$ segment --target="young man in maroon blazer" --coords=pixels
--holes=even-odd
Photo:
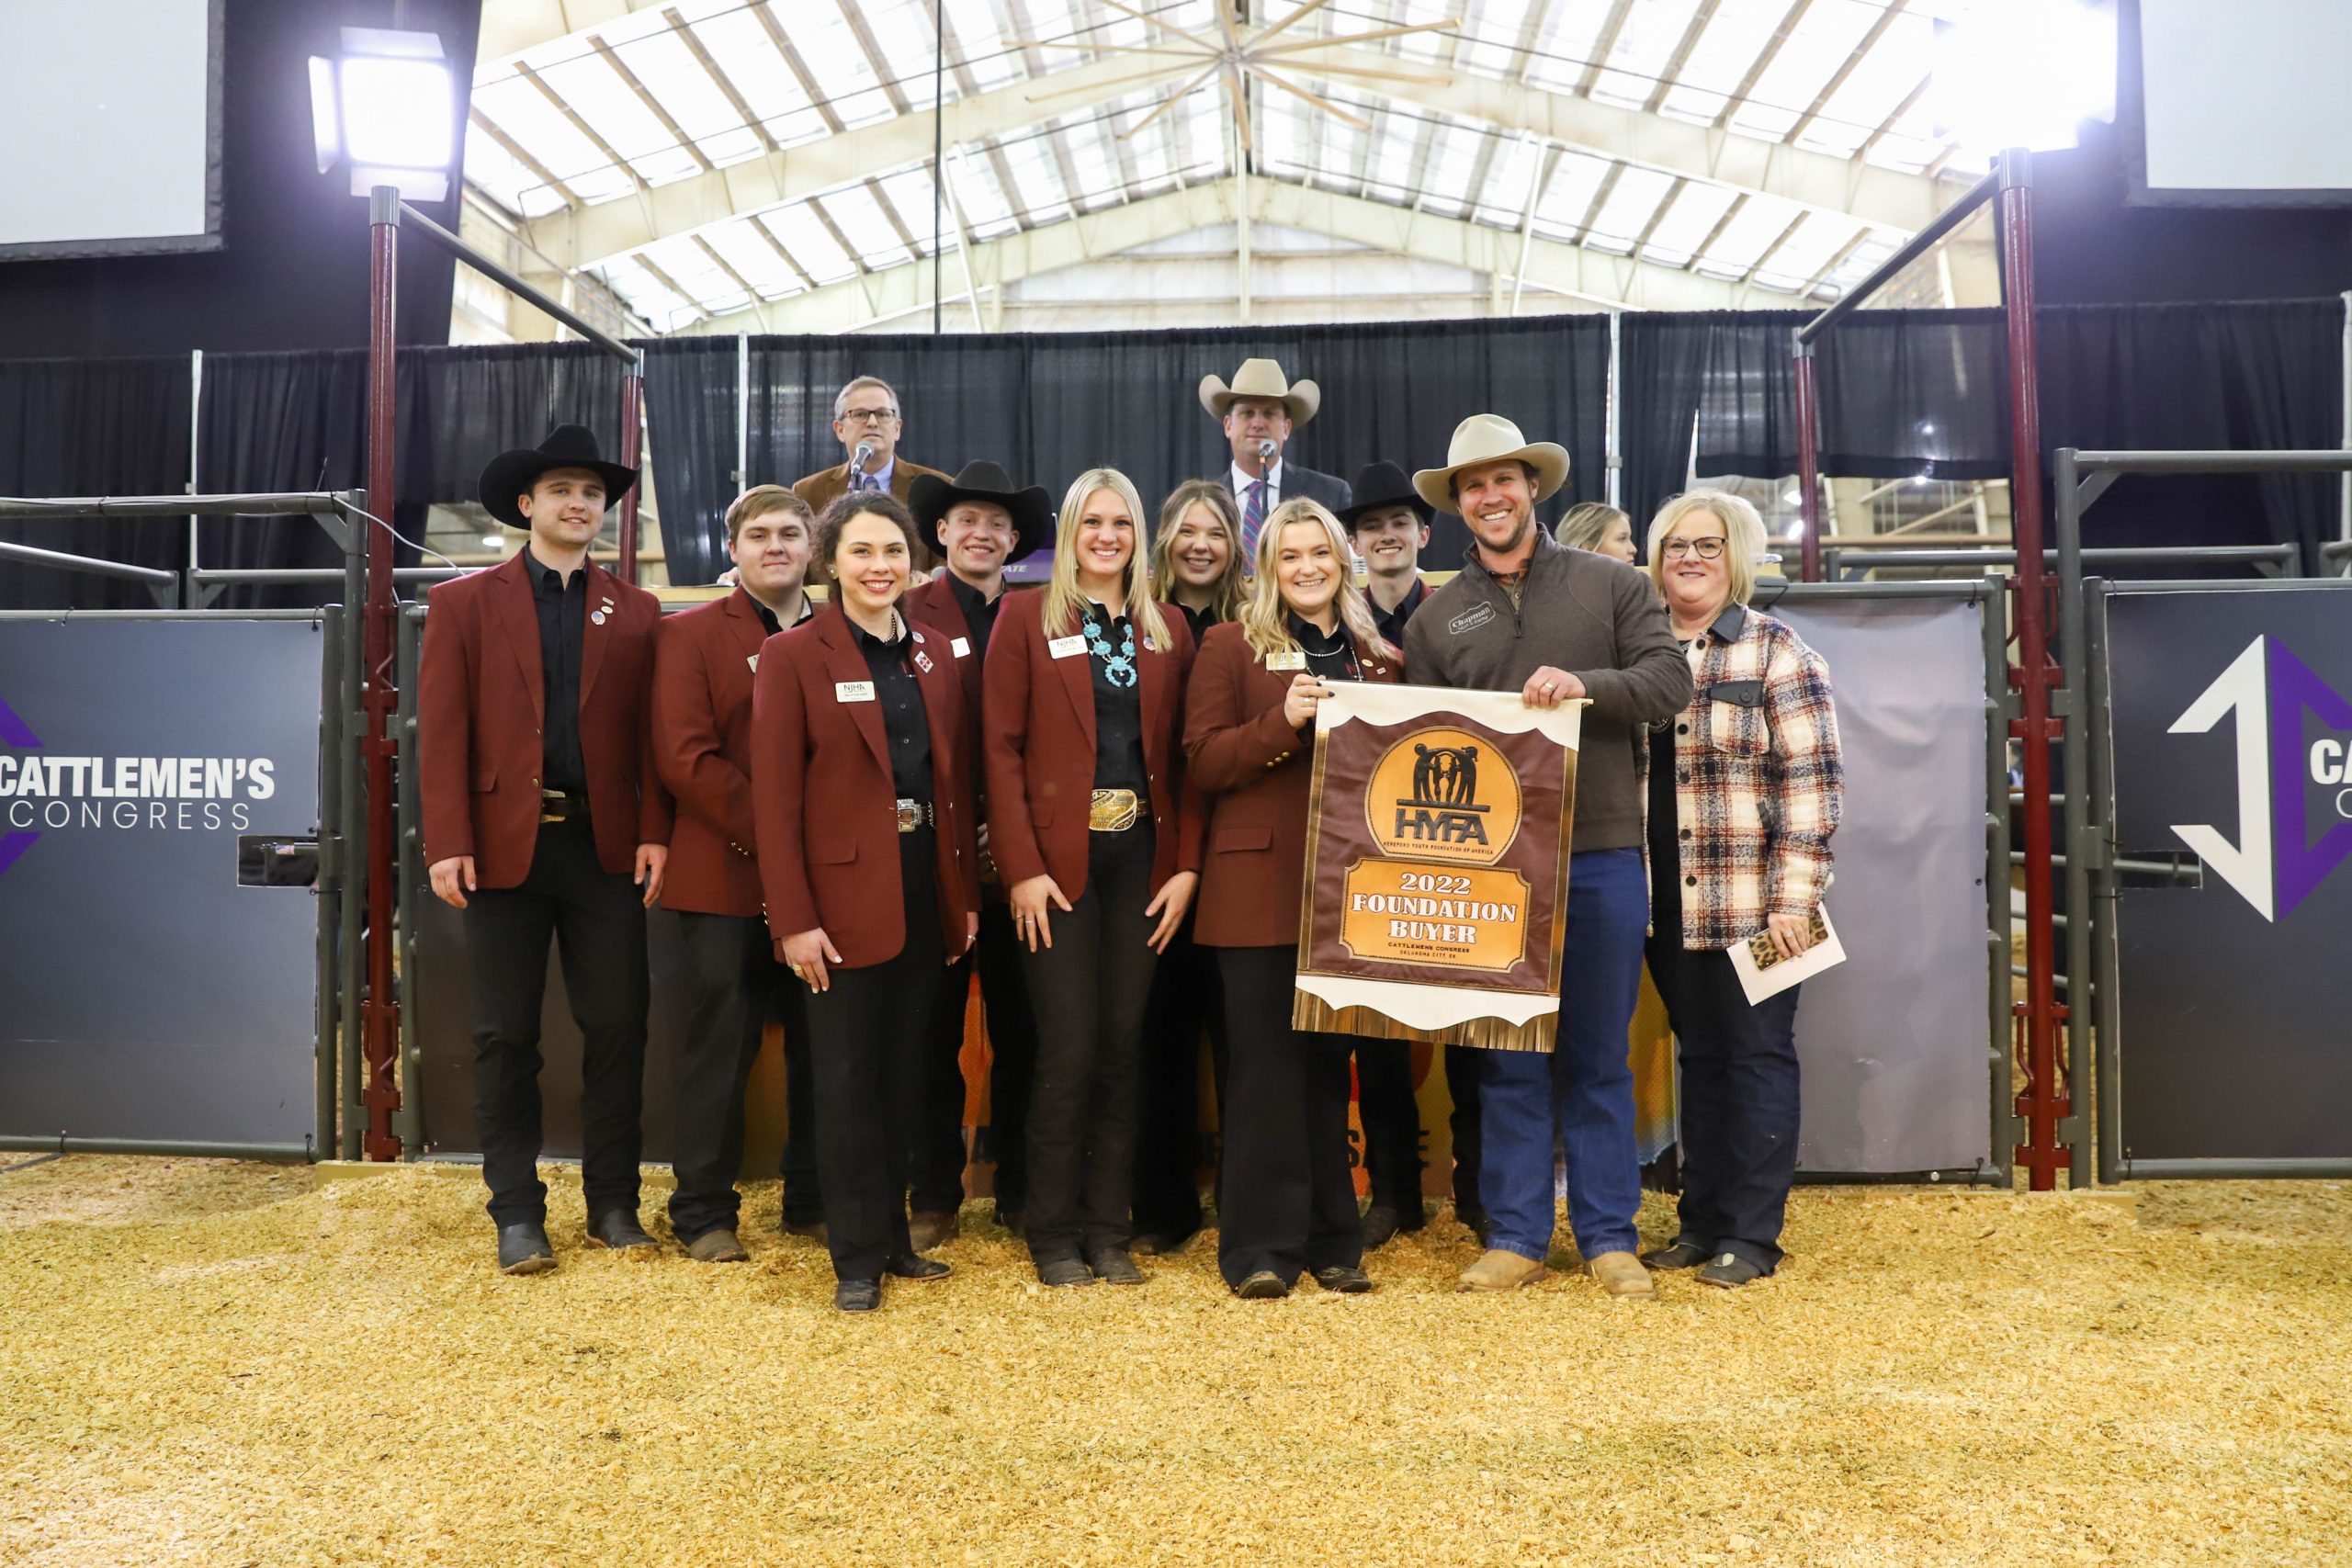
[[[739,582],[726,597],[666,618],[657,633],[652,702],[653,747],[660,773],[678,809],[661,901],[679,916],[693,998],[678,1075],[673,1157],[677,1184],[669,1206],[673,1231],[691,1257],[708,1263],[747,1260],[738,1232],[746,1084],[770,1013],[784,1022],[789,1125],[785,1164],[784,1223],[800,1235],[821,1235],[822,1209],[815,1162],[815,1122],[802,990],[776,961],[763,913],[752,805],[751,730],[753,682],[762,643],[814,614],[803,586],[811,556],[814,521],[806,503],[784,487],[763,484],[742,494],[727,512],[728,545]]]
[[[976,952],[948,968],[941,1004],[934,1016],[935,1042],[929,1066],[932,1077],[912,1156],[912,1227],[918,1252],[956,1235],[965,1159],[961,1122],[967,1091],[960,1068],[967,998],[977,966],[992,1055],[989,1133],[998,1219],[1017,1226],[1026,1189],[1025,1123],[1036,1048],[1035,1024],[1002,883],[988,855],[984,815],[980,833],[983,903]],[[927,473],[913,479],[910,508],[920,534],[937,542],[947,569],[905,595],[906,614],[946,633],[962,686],[978,809],[986,811],[981,717],[984,662],[1005,589],[1005,569],[1052,538],[1053,505],[1044,488],[1017,489],[1001,466],[982,461],[968,464],[951,480]]]
[[[646,738],[658,602],[588,560],[606,510],[637,481],[637,470],[603,461],[590,431],[563,424],[536,448],[503,452],[484,468],[480,496],[494,518],[530,533],[528,547],[505,564],[434,588],[419,672],[419,773],[424,855],[435,894],[464,911],[475,1017],[475,1122],[503,1271],[537,1274],[556,1263],[545,1232],[545,1189],[535,1169],[541,1145],[539,1024],[549,942],[556,940],[571,1011],[583,1034],[583,1186],[591,1246],[652,1247],[638,1219],[643,1064],[649,993],[645,913],[662,888],[672,818]]]

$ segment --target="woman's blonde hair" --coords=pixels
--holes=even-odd
[[[1601,541],[1620,524],[1631,525],[1630,516],[1620,509],[1602,502],[1587,502],[1572,506],[1561,518],[1555,534],[1556,541],[1566,547],[1598,553]]]
[[[1239,514],[1231,493],[1219,480],[1192,479],[1180,484],[1167,498],[1160,510],[1150,558],[1150,573],[1154,592],[1169,601],[1176,600],[1173,550],[1177,528],[1186,512],[1194,504],[1205,505],[1224,531],[1229,549],[1226,567],[1213,592],[1207,614],[1217,623],[1237,620],[1243,609],[1247,590]]]
[[[1153,597],[1148,557],[1140,533],[1143,513],[1137,491],[1127,477],[1114,468],[1099,468],[1083,472],[1068,489],[1058,515],[1055,550],[1041,617],[1048,636],[1066,636],[1076,632],[1085,614],[1086,597],[1080,590],[1076,533],[1089,500],[1099,491],[1110,491],[1121,501],[1137,535],[1125,571],[1124,612],[1136,630],[1162,650],[1170,646],[1167,626]]]
[[[1239,619],[1246,642],[1262,660],[1277,653],[1298,651],[1300,646],[1291,633],[1275,571],[1283,531],[1292,525],[1317,525],[1329,535],[1339,582],[1334,600],[1341,627],[1358,645],[1392,660],[1401,659],[1401,654],[1382,637],[1364,592],[1353,581],[1350,541],[1333,513],[1313,499],[1300,498],[1282,502],[1266,520],[1259,538],[1255,576],[1249,601]]]
[[[1646,569],[1660,594],[1664,593],[1663,542],[1672,529],[1696,513],[1711,512],[1724,524],[1726,538],[1724,558],[1731,603],[1746,605],[1754,594],[1757,566],[1769,551],[1769,536],[1754,504],[1731,492],[1703,489],[1688,491],[1670,499],[1657,513],[1646,533]]]

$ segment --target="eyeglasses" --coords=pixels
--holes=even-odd
[[[877,424],[899,418],[898,410],[886,408],[877,410],[851,409],[846,411],[840,416],[842,423]]]
[[[1677,537],[1666,540],[1662,547],[1662,556],[1667,559],[1676,559],[1693,554],[1700,559],[1712,561],[1721,557],[1726,545],[1725,538],[1710,536],[1692,539]]]

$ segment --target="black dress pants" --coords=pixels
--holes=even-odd
[[[583,1037],[582,1102],[582,1187],[590,1216],[616,1209],[634,1214],[639,1201],[643,1069],[650,988],[644,907],[629,874],[607,873],[599,863],[589,821],[584,816],[539,827],[531,869],[518,887],[471,893],[464,919],[475,1017],[474,1114],[492,1217],[499,1226],[545,1222],[547,1191],[535,1168],[542,1146],[541,1021],[549,941],[556,942],[571,1014]]]
[[[898,894],[903,900],[907,939],[898,954],[879,964],[855,968],[829,967],[829,989],[808,993],[806,1004],[817,1090],[818,1147],[829,1248],[839,1280],[878,1280],[886,1259],[910,1252],[905,1199],[910,1139],[922,1111],[923,1069],[944,960],[936,902],[932,829],[901,835]],[[888,882],[877,876],[876,897],[892,896]]]
[[[963,1200],[965,1166],[975,1156],[964,1144],[962,1125],[968,1092],[961,1064],[968,992],[976,970],[991,1054],[989,1149],[996,1162],[995,1195],[1000,1210],[1018,1210],[1025,1180],[1021,1141],[1035,1051],[1035,1027],[1008,904],[984,899],[975,949],[947,971],[934,1021],[935,1042],[930,1060],[931,1084],[914,1157],[911,1206],[919,1212],[954,1212]]]
[[[1087,884],[1069,913],[1053,908],[1048,916],[1054,946],[1023,953],[1039,1041],[1028,1113],[1024,1233],[1033,1259],[1042,1262],[1126,1245],[1130,1233],[1142,1025],[1158,956],[1148,943],[1157,917],[1146,918],[1155,846],[1154,829],[1142,825],[1121,832],[1091,834]]]
[[[677,1077],[672,1161],[677,1182],[669,1208],[673,1232],[684,1246],[715,1228],[737,1228],[741,1202],[734,1183],[742,1165],[746,1086],[772,1007],[783,1012],[788,1055],[797,1035],[804,1059],[806,1026],[799,985],[775,957],[773,940],[763,919],[685,911],[678,915],[686,957],[691,999]],[[813,1142],[813,1111],[802,1085],[787,1081],[788,1111],[795,1142]]]
[[[1142,1041],[1140,1104],[1133,1201],[1135,1231],[1180,1243],[1193,1235],[1204,1222],[1199,1183],[1201,1046],[1205,1027],[1218,1058],[1224,1055],[1226,1034],[1216,950],[1200,947],[1194,941],[1191,914],[1157,964]]]
[[[1411,1042],[1352,1036],[1358,1109],[1373,1205],[1395,1209],[1404,1230],[1419,1229],[1422,1224],[1420,1130],[1411,1076]]]
[[[1714,1255],[1729,1251],[1770,1274],[1783,1257],[1778,1243],[1797,1162],[1800,1124],[1800,1071],[1792,1033],[1800,986],[1750,1005],[1727,952],[1687,950],[1680,945],[1678,922],[1649,941],[1646,959],[1674,1031],[1679,1071],[1679,1140],[1681,1168],[1679,1236]]]
[[[1237,1286],[1253,1273],[1271,1270],[1291,1284],[1304,1271],[1361,1265],[1363,1246],[1348,1145],[1349,1056],[1353,1037],[1298,1031],[1291,1025],[1296,949],[1285,946],[1219,949],[1230,1052],[1223,1147],[1219,1269],[1228,1284]]]
[[[786,1085],[786,1134],[780,1163],[782,1179],[781,1223],[786,1227],[817,1224],[825,1218],[818,1151],[819,1097],[806,1012],[807,987],[780,964],[769,1018],[782,1025]]]
[[[1444,1046],[1443,1065],[1452,1107],[1449,1118],[1453,1168],[1452,1184],[1457,1218],[1484,1213],[1479,1192],[1482,1147],[1479,1105],[1480,1086],[1485,1053],[1475,1047]]]

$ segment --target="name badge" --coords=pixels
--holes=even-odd
[[[758,654],[747,656],[747,664],[752,671],[756,674],[759,660]]]
[[[1086,638],[1080,634],[1048,639],[1047,647],[1050,657],[1057,660],[1085,654],[1087,647]]]
[[[844,703],[876,701],[875,684],[869,681],[856,682],[837,682],[834,688],[837,701]]]
[[[968,657],[971,651],[969,641],[964,637],[956,637],[951,639],[951,650],[954,657],[960,658]]]
[[[1304,671],[1308,666],[1304,651],[1295,650],[1271,653],[1265,659],[1266,668],[1271,671]]]

